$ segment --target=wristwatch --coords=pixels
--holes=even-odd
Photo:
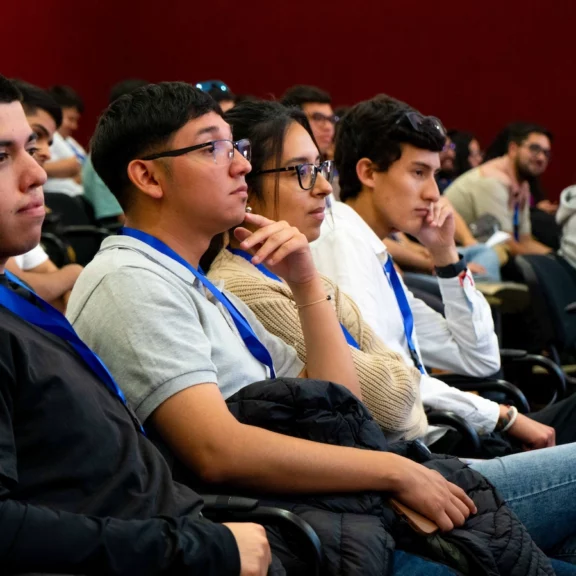
[[[467,264],[466,260],[463,255],[459,254],[459,261],[453,264],[441,267],[435,267],[436,275],[440,278],[453,278],[458,276],[467,269]]]

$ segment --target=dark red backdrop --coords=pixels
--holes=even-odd
[[[542,123],[555,132],[554,159],[544,180],[552,196],[557,196],[562,187],[576,181],[572,158],[574,122],[573,89],[576,3],[565,0],[485,0],[479,3],[456,0],[387,2],[382,0],[327,2],[295,0],[275,3],[261,0],[155,1],[103,0],[93,3],[64,0],[43,3],[5,2],[2,8],[2,73],[45,85],[67,82],[79,91],[88,105],[79,138],[87,142],[97,116],[106,103],[110,86],[125,77],[142,77],[151,81],[223,78],[236,92],[278,96],[293,83],[316,84],[332,92],[336,104],[348,104],[384,91],[444,120],[446,125],[476,132],[484,145],[509,121],[525,119]]]

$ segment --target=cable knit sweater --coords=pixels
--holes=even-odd
[[[323,277],[326,292],[331,295],[339,321],[345,326],[360,346],[360,350],[351,347],[352,356],[360,382],[364,402],[390,439],[413,439],[426,433],[427,421],[420,395],[420,373],[416,368],[408,366],[398,354],[386,347],[363,320],[355,303],[328,279]],[[301,360],[306,364],[306,349],[298,313],[289,287],[284,283],[270,279],[243,258],[223,249],[218,255],[209,270],[208,277],[213,281],[223,281],[226,289],[244,301],[268,331],[282,339],[295,348]]]

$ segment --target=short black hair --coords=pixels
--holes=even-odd
[[[149,82],[145,80],[132,78],[121,81],[117,83],[111,88],[109,96],[109,103],[113,102],[122,96],[130,93],[141,87],[145,86],[149,84]]]
[[[232,91],[228,90],[222,90],[216,87],[214,87],[207,92],[216,102],[220,103],[224,101],[231,101],[236,102],[236,97]]]
[[[84,102],[74,89],[68,86],[62,85],[55,85],[49,88],[49,92],[59,105],[63,108],[76,108],[80,113],[84,113]]]
[[[410,113],[419,114],[416,110],[405,103],[383,94],[380,94],[369,100],[361,102],[350,109],[340,121],[336,135],[335,164],[339,175],[340,197],[341,201],[358,196],[363,186],[357,176],[356,167],[359,160],[368,157],[380,171],[387,171],[391,165],[401,157],[403,144],[409,144],[421,149],[440,152],[445,144],[445,136],[430,122],[424,122],[417,131],[408,120]]]
[[[553,142],[553,134],[545,128],[537,124],[523,121],[518,121],[509,124],[502,129],[488,147],[484,158],[484,162],[506,155],[508,152],[509,143],[514,142],[519,145],[523,143],[532,133],[543,134],[547,136]]]
[[[250,194],[255,196],[260,202],[264,202],[264,198],[261,184],[262,178],[257,173],[264,168],[266,163],[271,159],[275,159],[275,167],[279,167],[283,152],[285,135],[291,124],[295,122],[299,124],[308,132],[312,139],[316,143],[310,126],[306,116],[299,108],[285,106],[277,102],[261,100],[245,100],[226,113],[223,118],[231,125],[234,140],[249,139],[252,145],[251,165],[253,169],[246,176]],[[277,177],[275,195],[275,206],[278,205],[279,186]]]
[[[59,128],[62,122],[62,110],[60,106],[48,91],[24,81],[15,79],[13,82],[20,92],[22,96],[22,105],[27,116],[35,113],[39,109],[44,111],[50,115],[54,120],[57,128]]]
[[[115,196],[125,211],[129,201],[128,191],[130,186],[127,170],[128,165],[132,160],[150,153],[157,152],[168,143],[171,136],[191,120],[212,112],[221,114],[219,106],[208,94],[184,82],[165,82],[158,84],[149,84],[121,97],[109,105],[99,119],[91,143],[91,155],[93,166],[106,185]]]
[[[22,102],[22,94],[14,83],[14,82],[5,77],[0,74],[0,103],[4,104],[8,104],[14,102]]]
[[[302,108],[304,104],[311,103],[320,103],[331,104],[332,100],[329,93],[315,86],[303,85],[297,85],[288,89],[283,96],[281,102],[285,106]]]

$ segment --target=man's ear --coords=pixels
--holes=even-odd
[[[519,145],[515,142],[510,142],[508,146],[507,152],[508,154],[511,158],[515,158],[518,152]]]
[[[162,174],[162,170],[158,163],[151,160],[145,160],[135,159],[130,162],[127,168],[128,177],[135,187],[152,198],[159,199],[163,197],[163,191],[160,182]]]
[[[375,186],[374,176],[375,172],[374,165],[370,159],[366,158],[361,158],[358,162],[356,166],[356,170],[357,176],[360,181],[362,185],[368,188],[374,188]]]

